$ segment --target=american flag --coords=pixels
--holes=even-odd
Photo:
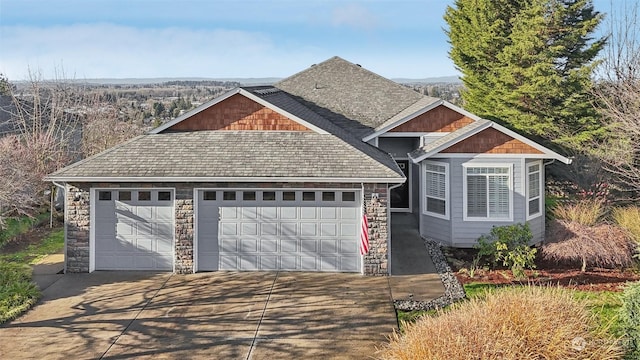
[[[369,252],[369,248],[368,222],[367,217],[365,212],[363,212],[362,226],[361,230],[360,243],[360,254],[363,255]]]

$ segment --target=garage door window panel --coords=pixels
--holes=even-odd
[[[98,196],[98,200],[101,201],[111,201],[112,197],[112,192],[110,191],[99,191]]]
[[[118,197],[119,201],[131,201],[132,199],[132,195],[131,191],[119,191],[118,193]]]
[[[262,197],[263,201],[276,201],[276,192],[274,191],[266,191],[262,193]]]
[[[235,201],[236,199],[236,192],[234,191],[224,191],[223,194],[223,200],[226,201]]]
[[[151,192],[149,191],[139,191],[138,194],[138,198],[137,196],[138,201],[151,201]]]

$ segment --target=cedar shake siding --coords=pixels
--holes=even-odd
[[[433,109],[412,119],[390,130],[390,132],[452,132],[461,128],[475,121],[474,120],[446,107],[447,106],[440,105]]]
[[[251,130],[310,131],[306,127],[240,94],[236,94],[207,109],[200,112],[172,126],[164,131],[187,131],[210,130]]]
[[[488,128],[446,149],[441,151],[441,153],[467,153],[490,154],[543,154],[539,150],[493,128]]]

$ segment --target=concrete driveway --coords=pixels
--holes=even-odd
[[[37,306],[15,321],[0,326],[0,359],[38,358],[43,359],[114,359],[137,358],[170,359],[287,359],[322,358],[366,359],[375,355],[375,350],[397,326],[387,278],[348,274],[216,272],[187,275],[159,274],[132,272],[98,272],[91,274],[72,274],[64,276],[44,291],[44,297]]]

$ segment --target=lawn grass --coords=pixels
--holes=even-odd
[[[622,336],[624,333],[618,320],[618,313],[622,304],[619,293],[611,291],[589,291],[567,290],[572,293],[574,298],[585,302],[587,307],[597,320],[599,325],[599,329],[603,329],[615,336]],[[483,298],[488,291],[504,287],[504,285],[498,285],[486,283],[470,283],[463,286],[468,299],[474,299]],[[403,330],[403,322],[412,323],[424,315],[435,316],[439,313],[434,310],[426,311],[422,310],[408,311],[396,310],[401,332]]]
[[[0,254],[0,261],[10,262],[31,265],[36,263],[45,256],[60,251],[64,245],[64,230],[60,228],[54,230],[38,244],[31,244],[25,249],[16,252],[5,254]]]
[[[24,233],[28,231],[36,224],[45,220],[49,218],[49,213],[45,213],[32,217],[25,216],[18,218],[9,218],[5,220],[4,226],[0,228],[0,248],[10,239],[16,236]]]
[[[10,253],[6,253],[0,254],[0,324],[15,318],[35,304],[41,295],[40,291],[36,285],[32,280],[32,272],[31,265],[37,262],[45,256],[60,251],[64,245],[64,229],[54,229],[38,244],[34,244],[30,245],[25,249]],[[28,231],[28,227],[22,231]]]

